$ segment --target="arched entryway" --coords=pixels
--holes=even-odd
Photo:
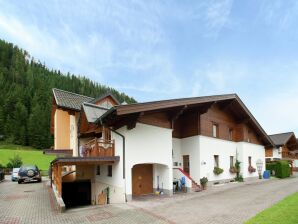
[[[132,168],[132,177],[131,181],[132,185],[132,196],[138,196],[152,194],[156,192],[167,194],[172,194],[172,173],[171,175],[172,170],[167,165],[154,163],[144,163],[142,164],[135,164]]]

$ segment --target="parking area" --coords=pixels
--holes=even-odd
[[[53,195],[48,185],[48,181],[44,180],[40,183],[31,183],[18,185],[16,182],[12,182],[6,176],[6,180],[0,184],[0,223],[3,224],[35,223],[33,224],[54,223],[127,223],[131,224],[136,223],[227,223],[231,224],[241,223],[290,194],[298,191],[298,178],[290,178],[282,180],[277,179],[268,181],[258,181],[223,185],[210,187],[207,191],[196,193],[175,195],[172,197],[146,197],[135,200],[126,204],[112,205],[102,207],[98,206],[91,206],[67,210],[65,213],[60,213],[56,210]]]
[[[40,183],[35,183],[17,184],[17,182],[11,182],[9,177],[6,175],[6,180],[0,184],[0,224],[47,224],[60,223],[58,224],[75,223],[125,223],[129,224],[138,223],[169,223],[164,218],[155,216],[155,215],[130,206],[126,204],[122,204],[102,207],[96,206],[89,206],[81,208],[67,210],[65,213],[60,213],[55,209],[54,197],[48,185],[48,181],[44,180]]]

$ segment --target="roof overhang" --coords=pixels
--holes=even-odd
[[[50,149],[44,149],[43,152],[43,154],[52,155],[60,155],[71,156],[73,154],[73,150],[71,149],[58,149],[60,150],[56,149],[58,150]]]
[[[119,161],[121,157],[117,156],[113,156],[111,157],[61,157],[57,158],[50,163],[53,165],[57,164],[62,165],[87,165],[106,164],[112,164]]]
[[[185,107],[189,108],[200,105],[217,103],[225,101],[233,101],[237,103],[247,118],[246,118],[259,132],[266,143],[266,147],[274,146],[274,143],[261,126],[242,101],[237,94],[228,94],[224,95],[220,95],[199,97],[177,99],[158,101],[143,103],[138,103],[126,105],[119,105],[114,107],[110,109],[104,114],[95,122],[102,124],[100,125],[105,125],[109,126],[109,122],[114,119],[116,119],[120,117],[129,116],[136,114],[141,114],[145,112],[167,110],[181,107]]]

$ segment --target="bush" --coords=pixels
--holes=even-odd
[[[239,174],[235,179],[235,181],[240,182],[244,182],[243,176]]]
[[[21,167],[23,163],[21,157],[18,155],[14,155],[14,157],[9,159],[9,162],[8,162],[6,167],[9,168],[17,168]]]
[[[284,161],[283,160],[276,162],[275,171],[275,173],[276,177],[281,178],[285,178],[289,177],[291,172],[290,173],[290,169],[289,162],[288,161]]]
[[[272,163],[266,163],[266,170],[269,170],[271,175],[273,175],[273,172],[275,175],[276,171],[276,162]]]
[[[219,175],[219,174],[223,173],[224,170],[218,167],[214,167],[214,170],[213,171],[215,175]]]

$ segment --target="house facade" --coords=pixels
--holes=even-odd
[[[274,144],[274,147],[266,149],[266,160],[269,161],[279,160],[281,159],[288,160],[292,162],[293,167],[298,167],[298,141],[294,133],[292,132],[288,132],[286,133],[282,133],[271,135],[269,135]]]
[[[96,99],[60,90],[54,88],[53,93],[52,128],[55,139],[54,150],[49,151],[59,156],[52,162],[53,178],[53,187],[59,197],[63,199],[66,205],[80,204],[70,196],[76,193],[74,189],[78,189],[86,195],[80,200],[92,204],[100,203],[100,199],[104,193],[108,203],[118,203],[128,201],[137,196],[153,193],[157,191],[170,195],[173,193],[173,183],[184,177],[186,181],[186,186],[189,191],[199,186],[200,178],[207,177],[210,182],[227,181],[236,178],[233,169],[236,160],[241,162],[241,173],[244,178],[256,178],[258,174],[255,169],[257,160],[261,160],[265,171],[265,150],[274,146],[272,141],[236,94],[189,98],[122,105],[110,94],[101,97]],[[214,168],[221,168],[223,172],[219,174],[214,173]]]

